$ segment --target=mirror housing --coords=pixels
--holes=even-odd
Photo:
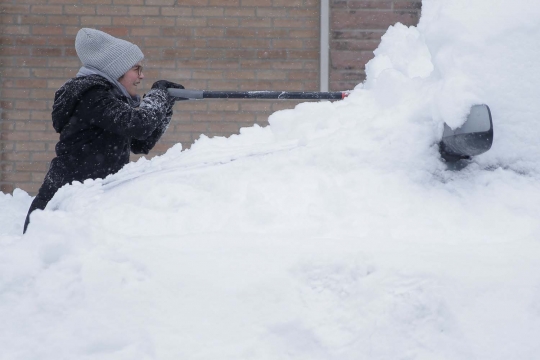
[[[456,162],[460,160],[467,159],[485,152],[491,148],[493,141],[493,123],[490,109],[486,104],[473,106],[464,124],[453,131],[445,122],[442,139],[439,144],[439,150],[442,158],[447,162]]]

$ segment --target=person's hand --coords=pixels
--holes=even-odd
[[[167,90],[169,88],[185,89],[183,88],[185,87],[180,84],[175,83],[165,80],[158,80],[152,85],[152,89],[159,89],[163,90],[167,92],[168,100],[171,105],[172,106],[176,100],[179,100],[175,97],[170,95],[169,94]]]

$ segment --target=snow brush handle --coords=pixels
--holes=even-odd
[[[168,88],[168,92],[172,96],[182,99],[194,100],[195,99],[223,98],[230,99],[276,99],[280,100],[285,99],[301,99],[305,100],[312,99],[330,99],[339,100],[343,99],[349,95],[349,92],[299,92],[277,91],[217,91],[195,90],[178,89],[174,88]]]

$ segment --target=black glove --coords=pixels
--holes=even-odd
[[[151,89],[160,89],[166,91],[168,97],[168,101],[171,106],[175,104],[174,103],[177,99],[176,97],[169,95],[167,89],[170,88],[184,89],[184,86],[165,80],[158,80],[152,85]]]

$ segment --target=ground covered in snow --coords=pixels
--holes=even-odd
[[[399,24],[389,28],[367,69],[367,79],[344,101],[308,103],[271,115],[270,126],[246,128],[231,138],[202,138],[187,152],[177,145],[163,156],[130,164],[109,178],[63,187],[44,212],[36,212],[26,236],[19,236],[30,197],[22,191],[0,195],[0,359],[479,359],[537,359],[540,355],[540,145],[540,68],[540,3],[524,0],[424,0],[420,25],[409,28]],[[488,103],[494,117],[495,137],[493,148],[460,171],[450,171],[439,157],[437,146],[445,122],[454,128],[462,124],[471,105]]]

